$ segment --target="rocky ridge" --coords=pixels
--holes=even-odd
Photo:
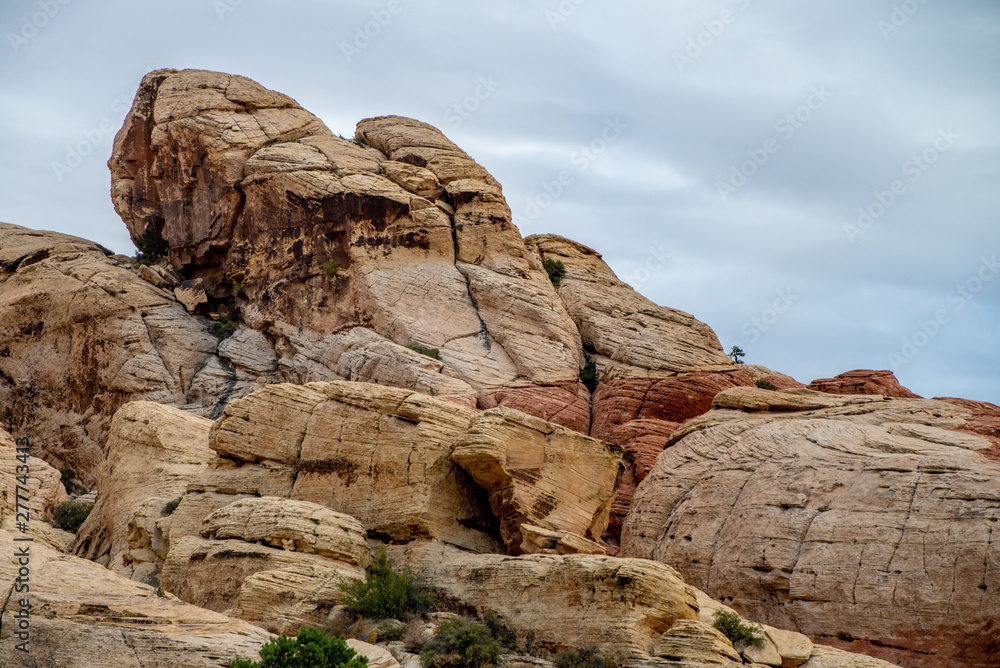
[[[396,115],[362,120],[352,142],[335,135],[293,100],[239,76],[193,70],[160,70],[145,76],[109,160],[114,206],[151,264],[140,264],[81,239],[0,224],[0,416],[12,434],[35,442],[32,490],[39,518],[65,497],[58,468],[97,491],[97,504],[70,549],[108,567],[100,586],[131,598],[155,585],[201,608],[215,638],[192,654],[191,665],[217,665],[254,651],[267,635],[245,635],[243,622],[277,633],[331,623],[340,594],[339,581],[361,575],[374,547],[387,544],[395,559],[431,576],[446,595],[469,611],[499,610],[524,647],[530,637],[545,653],[595,643],[633,665],[888,666],[805,638],[914,666],[984,665],[995,644],[991,527],[998,504],[993,461],[1000,460],[1000,407],[957,399],[920,400],[886,372],[860,370],[805,385],[767,368],[732,364],[711,329],[687,313],[653,304],[618,279],[595,250],[553,234],[520,238],[497,180],[433,126]],[[140,663],[190,645],[184,628],[132,633],[146,623],[115,612],[98,619],[74,611],[74,584],[88,562],[64,555],[46,561],[46,577],[64,581],[53,595],[68,612],[51,633],[119,633]],[[764,649],[737,651],[710,626],[718,603],[686,580],[767,625]],[[72,535],[33,521],[32,535],[53,550],[66,551]],[[128,610],[159,620],[189,609],[129,602]],[[70,661],[55,640],[44,640],[46,662]],[[7,489],[0,534],[15,528]],[[0,466],[17,468],[4,441]],[[559,281],[545,274],[555,262],[562,268]],[[391,667],[383,649],[367,654]],[[81,611],[102,605],[90,594]],[[759,380],[782,391],[757,390]]]

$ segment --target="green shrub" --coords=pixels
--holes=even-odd
[[[589,361],[579,372],[579,379],[588,389],[591,393],[595,390],[598,384],[598,379],[596,365],[593,361]]]
[[[762,389],[774,391],[778,389],[773,383],[764,379],[756,381],[756,387]]]
[[[360,137],[356,134],[352,139],[351,141],[355,144],[361,147],[367,147],[367,145],[364,140],[364,139]]]
[[[739,642],[760,647],[764,645],[763,628],[758,624],[744,624],[736,613],[720,610],[713,615],[713,626],[727,637],[734,645]]]
[[[140,237],[132,240],[139,252],[134,256],[140,265],[148,265],[163,259],[166,255],[167,249],[163,245],[152,228],[148,228]]]
[[[489,630],[481,624],[460,619],[450,619],[441,624],[436,635],[426,644],[421,654],[421,663],[424,668],[487,668],[495,665],[503,650],[500,643],[492,637]]]
[[[406,636],[407,630],[407,625],[395,619],[382,620],[377,626],[378,634],[378,639],[385,642],[402,640]]]
[[[330,276],[336,276],[339,271],[339,263],[332,259],[328,259],[322,266],[321,268],[324,273]]]
[[[426,356],[439,360],[441,359],[439,349],[426,347],[416,344],[408,344],[406,347],[419,353]]]
[[[380,549],[375,561],[367,568],[364,580],[354,579],[341,583],[340,587],[344,593],[343,603],[356,613],[362,616],[377,620],[402,617],[406,612],[419,614],[429,609],[432,603],[432,597],[429,587],[407,569],[397,573],[390,565],[384,549]]]
[[[500,617],[494,611],[487,611],[483,617],[483,624],[489,632],[491,637],[499,642],[505,649],[514,651],[517,647],[517,640],[515,634],[506,627]]]
[[[348,647],[343,638],[331,638],[316,630],[302,627],[296,638],[280,636],[269,641],[259,649],[261,660],[256,662],[240,659],[231,661],[228,668],[367,668],[367,657],[358,655]]]
[[[245,285],[240,281],[234,281],[232,284],[232,292],[234,297],[238,296],[243,290]]]
[[[562,278],[566,275],[566,270],[564,265],[561,261],[549,259],[544,259],[542,262],[543,267],[546,271],[554,287],[559,288]]]
[[[209,332],[214,336],[221,339],[227,338],[234,333],[237,327],[237,321],[226,315],[221,315],[218,320],[214,321],[209,327]]]
[[[617,668],[617,662],[610,656],[600,654],[597,648],[593,646],[586,646],[576,651],[562,651],[558,653],[555,658],[555,668]]]
[[[745,352],[738,346],[733,345],[727,356],[731,357],[736,364],[743,364],[743,357],[745,357]]]
[[[170,515],[176,510],[180,503],[181,499],[180,498],[169,501],[165,506],[164,509],[164,515]]]
[[[61,529],[75,533],[80,527],[89,515],[93,508],[93,504],[76,501],[67,501],[53,506],[53,525]]]

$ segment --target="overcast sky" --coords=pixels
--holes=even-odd
[[[110,200],[106,160],[143,73],[160,67],[209,69],[241,74],[292,97],[346,137],[363,117],[398,113],[435,124],[499,179],[522,234],[558,233],[598,249],[618,275],[655,302],[688,311],[714,328],[725,348],[742,346],[747,359],[806,381],[856,368],[893,369],[903,384],[923,396],[957,396],[1000,403],[1000,5],[994,0],[841,0],[821,3],[784,0],[645,1],[554,0],[507,2],[180,0],[163,1],[5,0],[0,8],[0,221],[83,236],[124,254],[135,252]]]

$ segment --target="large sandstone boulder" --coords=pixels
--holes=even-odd
[[[118,574],[154,585],[158,582],[159,567],[170,548],[158,523],[165,516],[168,502],[181,498],[192,479],[207,467],[214,454],[208,447],[208,437],[211,421],[173,407],[148,401],[128,403],[115,413],[107,443],[107,454],[98,471],[98,498],[93,510],[78,532],[75,547],[76,554],[100,563]]]
[[[899,384],[893,373],[888,370],[873,370],[861,369],[846,372],[831,378],[818,379],[810,382],[808,389],[835,394],[869,394],[900,398],[921,398]]]
[[[233,300],[246,323],[272,337],[283,358],[317,358],[315,348],[326,335],[363,325],[395,343],[438,349],[443,365],[474,388],[495,388],[516,380],[548,382],[574,380],[583,360],[579,335],[535,255],[528,252],[513,224],[499,185],[487,172],[431,125],[393,115],[360,121],[356,137],[366,148],[333,135],[322,122],[289,98],[242,77],[198,70],[159,70],[144,76],[131,111],[116,138],[110,165],[114,205],[135,239],[149,235],[168,249],[172,266],[189,279],[200,279],[212,300]]]
[[[337,382],[304,385],[273,385],[232,403],[212,428],[209,446],[219,455],[185,496],[172,521],[171,535],[199,532],[201,520],[210,512],[245,495],[268,495],[309,501],[357,518],[368,531],[400,542],[428,536],[478,551],[498,550],[493,518],[486,495],[451,458],[453,444],[466,430],[476,414],[475,410],[410,391],[365,383]]]
[[[152,587],[126,579],[93,562],[60,553],[42,544],[15,542],[11,532],[0,530],[0,551],[7,556],[27,545],[30,552],[30,590],[28,596],[31,607],[27,653],[18,650],[16,645],[24,640],[14,635],[18,630],[19,594],[13,594],[3,609],[0,636],[0,663],[10,666],[56,666],[70,668],[163,666],[218,667],[236,658],[257,659],[259,648],[271,635],[245,622],[181,602],[169,595],[159,596]],[[0,582],[13,584],[18,574],[17,560],[0,558]]]
[[[715,398],[716,409],[681,426],[638,490],[622,533],[622,555],[657,559],[675,565],[688,581],[753,618],[780,628],[793,628],[822,642],[845,642],[844,646],[864,652],[877,644],[881,656],[909,666],[987,666],[998,636],[995,621],[1000,610],[1000,575],[993,566],[1000,558],[990,533],[1000,517],[1000,465],[982,455],[991,447],[985,438],[960,430],[972,414],[959,406],[932,400],[830,395],[800,390],[777,392],[742,387],[724,391]]]
[[[698,619],[697,595],[669,566],[647,561],[591,555],[527,555],[516,557],[469,554],[438,543],[413,543],[403,546],[389,546],[389,554],[398,562],[405,563],[449,596],[481,613],[491,610],[497,613],[523,646],[527,639],[533,638],[535,649],[553,653],[593,644],[602,651],[619,657],[628,665],[650,659],[654,644],[678,619]]]
[[[493,513],[500,519],[500,530],[509,553],[521,554],[524,537],[520,526],[527,524],[573,533],[593,541],[598,541],[607,525],[611,502],[622,474],[621,449],[516,411],[504,408],[494,408],[483,412],[472,419],[466,432],[456,440],[452,458],[488,493]]]

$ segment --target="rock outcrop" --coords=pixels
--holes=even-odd
[[[523,540],[522,525],[529,524],[552,530],[569,532],[596,542],[607,527],[611,502],[622,473],[621,448],[577,434],[539,419],[505,408],[488,409],[473,418],[466,432],[455,441],[452,457],[488,493],[493,512],[500,521],[500,532],[510,554],[521,554]]]
[[[274,338],[287,357],[310,356],[324,335],[364,325],[391,341],[439,350],[443,364],[476,388],[496,388],[518,379],[547,382],[573,380],[583,363],[578,333],[535,255],[528,252],[511,220],[499,183],[433,126],[396,116],[367,119],[357,125],[357,145],[332,134],[321,121],[287,97],[239,76],[194,70],[159,70],[145,76],[115,145],[111,163],[113,200],[134,239],[148,235],[168,251],[172,267],[190,279],[201,279],[210,298],[235,301],[245,322]]]
[[[477,411],[411,391],[365,383],[335,382],[299,386],[275,384],[230,404],[211,429],[210,446],[218,456],[203,475],[192,482],[172,521],[171,535],[196,535],[208,513],[245,495],[276,496],[312,502],[357,518],[370,533],[399,542],[421,537],[435,538],[477,551],[495,551],[499,545],[486,495],[451,458],[453,443],[467,429]]]
[[[71,468],[84,484],[93,486],[111,418],[117,407],[134,398],[178,405],[192,404],[208,374],[200,373],[198,366],[214,355],[219,341],[207,331],[206,324],[191,316],[169,294],[139,278],[129,268],[128,261],[91,242],[52,232],[38,232],[0,223],[0,408],[0,418],[15,436],[30,436],[39,457],[59,468]],[[210,412],[213,406],[197,406]]]
[[[853,637],[845,646],[875,653],[908,666],[986,666],[999,638],[995,620],[1000,609],[1000,574],[993,566],[1000,557],[990,535],[1000,516],[1000,466],[982,455],[991,447],[987,439],[961,431],[972,413],[955,405],[931,400],[829,395],[800,390],[777,392],[742,387],[724,391],[715,398],[716,410],[687,422],[672,435],[671,444],[639,487],[622,533],[622,555],[657,559],[675,565],[689,582],[754,618],[781,628],[794,628],[825,643]]]
[[[496,612],[516,635],[522,648],[527,638],[532,638],[537,649],[552,653],[591,645],[625,660],[627,665],[649,658],[654,644],[678,619],[698,619],[697,594],[668,566],[647,561],[590,555],[528,555],[517,557],[494,555],[472,555],[444,545],[432,543],[414,543],[404,546],[390,546],[389,553],[394,559],[409,565],[457,601],[482,613],[488,610]]]
[[[873,370],[861,369],[845,372],[832,378],[818,379],[811,382],[808,387],[812,390],[835,394],[845,394],[850,395],[867,394],[898,398],[921,398],[899,384],[893,373],[888,370]]]
[[[192,479],[206,468],[214,453],[208,448],[208,436],[212,421],[173,407],[149,401],[127,403],[115,413],[107,443],[107,454],[98,471],[98,498],[94,508],[78,532],[74,550],[78,555],[102,564],[118,574],[153,585],[157,585],[160,566],[169,549],[161,518],[166,518],[169,503],[180,499]]]
[[[17,650],[19,624],[15,616],[20,610],[18,594],[13,594],[3,610],[0,637],[0,661],[7,665],[58,666],[62,668],[91,668],[95,666],[185,666],[214,668],[236,658],[257,658],[259,648],[271,635],[242,621],[181,602],[169,595],[159,596],[152,587],[121,577],[93,562],[63,554],[36,542],[30,544],[30,592],[26,593],[31,605],[26,653]],[[0,559],[0,581],[10,587],[18,575],[18,565],[14,559]],[[0,552],[12,556],[25,543],[15,543],[10,532],[0,529]]]

